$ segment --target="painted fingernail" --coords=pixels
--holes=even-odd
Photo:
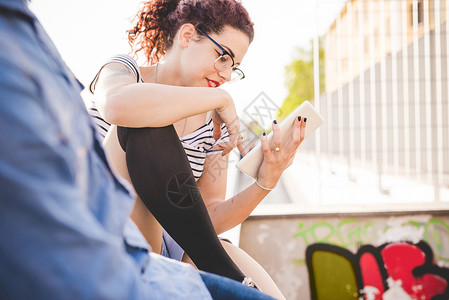
[[[301,119],[301,116],[298,116],[298,120],[300,123]]]
[[[275,120],[272,122],[275,124],[277,124],[277,121]]]
[[[263,132],[263,136],[266,136],[266,134],[267,133]]]
[[[308,121],[307,120],[307,118],[304,118],[304,122]]]

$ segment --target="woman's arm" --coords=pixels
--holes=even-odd
[[[225,201],[226,192],[227,174],[228,156],[222,156],[218,154],[206,156],[203,174],[197,183],[202,196],[217,234],[220,234],[238,225],[243,222],[264,198],[270,192],[260,188],[254,183],[233,197]]]
[[[255,182],[236,195],[226,201],[225,200],[227,176],[227,170],[228,156],[222,157],[219,155],[211,155],[206,158],[203,173],[197,183],[217,234],[220,234],[238,225],[244,221],[270,191],[260,188]],[[263,186],[269,188],[274,187],[277,183],[284,170],[291,165],[297,149],[304,138],[305,124],[304,120],[300,121],[296,119],[293,134],[289,142],[284,145],[281,152],[270,151],[266,137],[264,135],[261,140],[264,154],[264,160],[259,170],[258,182]],[[275,144],[280,144],[280,132],[279,125],[274,124],[273,129]]]
[[[181,87],[150,83],[136,83],[136,79],[129,69],[121,63],[114,62],[106,65],[101,71],[95,90],[95,101],[97,109],[106,121],[112,124],[127,127],[161,127],[169,125],[187,117],[199,114],[216,109],[224,113],[220,115],[225,123],[230,123],[237,117],[235,113],[234,104],[229,94],[221,89],[202,87]]]
[[[104,66],[99,76],[95,91],[95,104],[101,116],[108,122],[115,125],[126,127],[163,127],[173,124],[182,119],[209,111],[214,111],[213,117],[214,123],[214,137],[218,138],[220,134],[220,129],[222,122],[226,125],[229,135],[229,142],[224,145],[224,153],[231,151],[237,144],[238,137],[240,133],[240,125],[232,98],[227,92],[221,89],[201,87],[181,87],[150,83],[136,83],[136,78],[128,68],[121,63],[113,62]]]

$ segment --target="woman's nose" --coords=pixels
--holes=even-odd
[[[219,72],[219,74],[220,76],[226,80],[224,81],[230,81],[231,79],[231,75],[233,71],[232,67],[227,69]]]

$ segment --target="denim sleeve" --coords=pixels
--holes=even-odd
[[[40,100],[36,96],[38,92],[32,80],[23,80],[25,74],[0,61],[0,204],[0,299],[140,299],[149,298],[150,290],[139,278],[139,272],[131,258],[127,257],[121,238],[105,231],[89,210],[86,204],[81,201],[84,197],[74,183],[74,165],[69,161],[70,155],[69,150],[60,151],[64,145],[53,145],[51,135],[57,135],[57,130],[54,125],[49,123],[48,115]]]

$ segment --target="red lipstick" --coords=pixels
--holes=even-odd
[[[215,87],[219,87],[221,85],[218,81],[210,80],[212,79],[207,79],[208,83],[208,86],[211,87],[212,87],[211,82],[214,83]]]

